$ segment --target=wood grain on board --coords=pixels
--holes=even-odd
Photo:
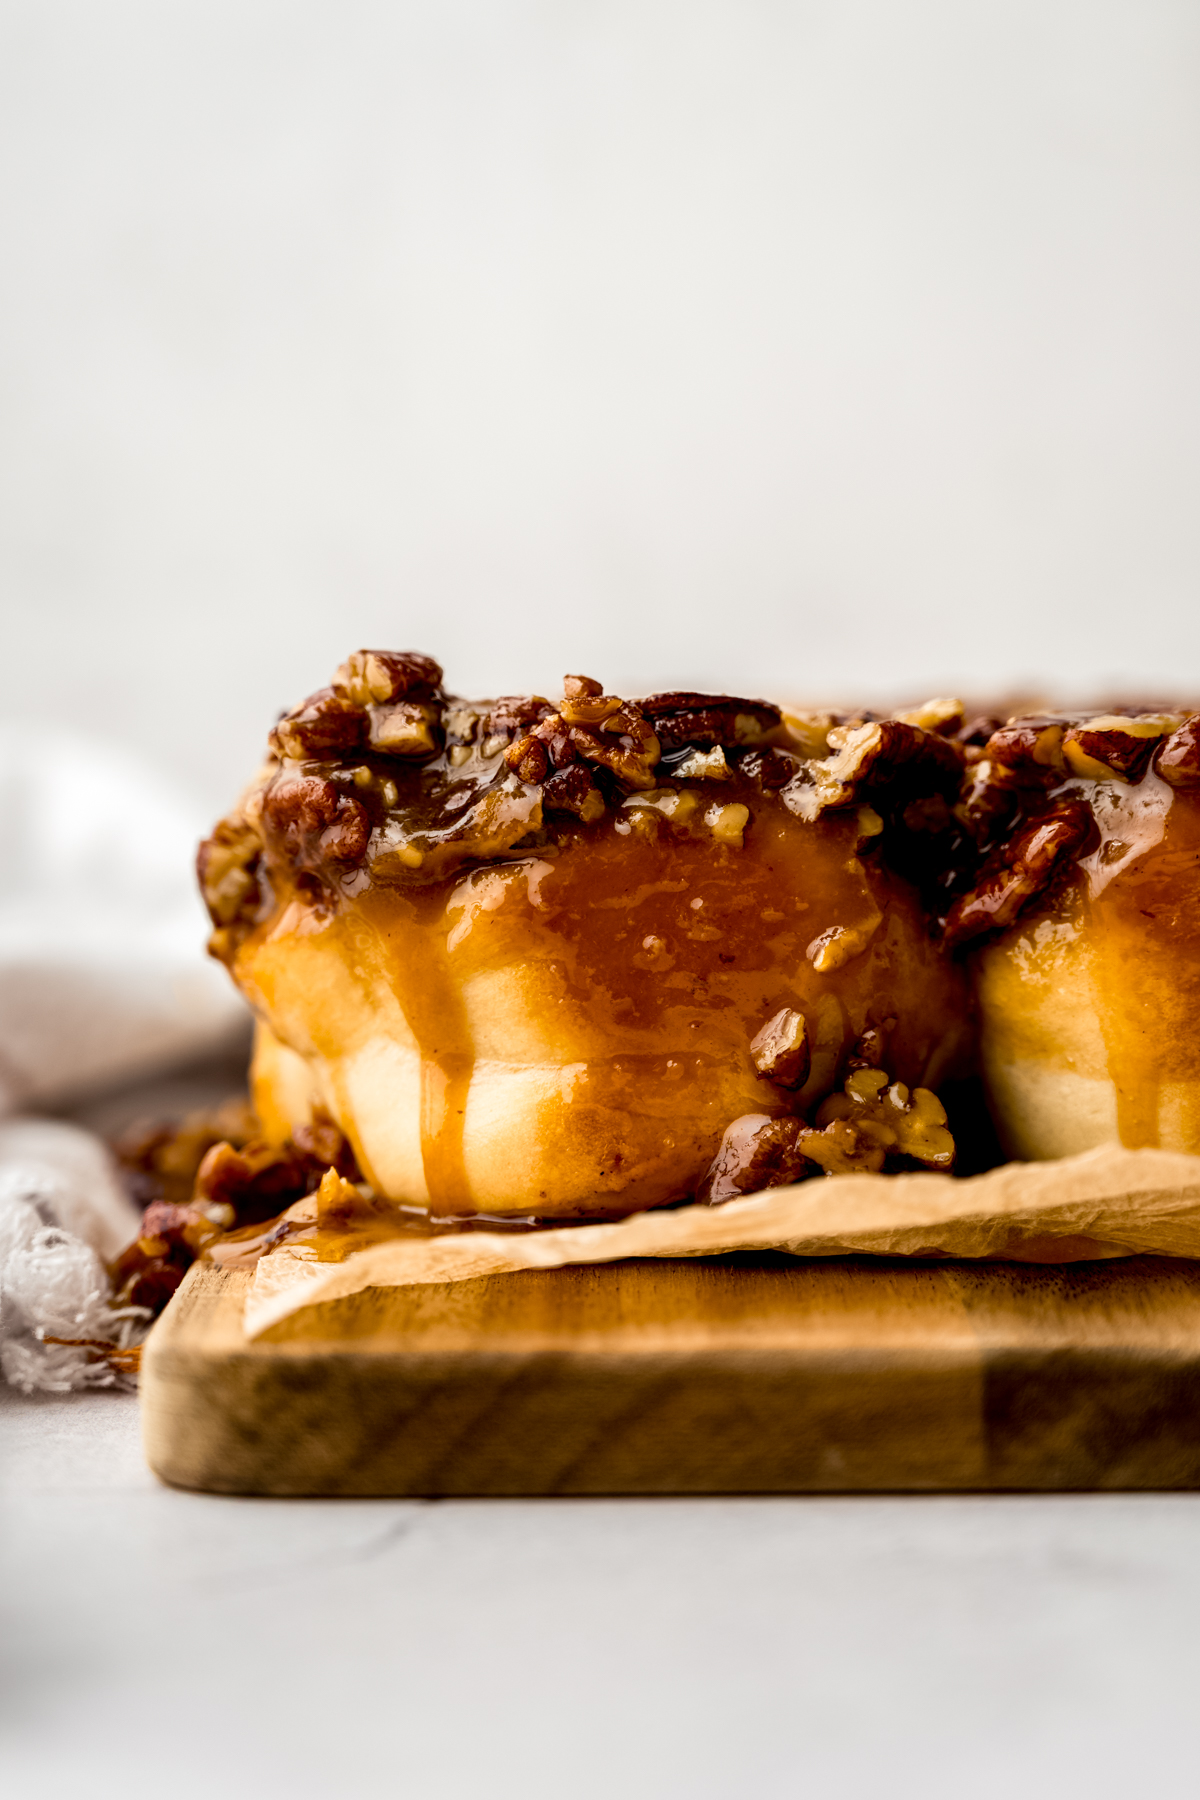
[[[497,1276],[449,1285],[372,1290],[297,1314],[251,1344],[240,1326],[248,1275],[196,1265],[149,1339],[143,1369],[144,1434],[149,1464],[168,1483],[215,1492],[284,1495],[559,1495],[1200,1487],[1200,1263],[1151,1257],[1059,1266],[743,1256],[679,1261],[643,1261]]]

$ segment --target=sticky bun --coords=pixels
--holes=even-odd
[[[273,730],[268,760],[242,801],[200,849],[200,879],[215,927],[211,944],[258,1016],[252,1097],[268,1136],[280,1143],[316,1116],[337,1123],[376,1194],[442,1218],[610,1217],[695,1196],[716,1198],[828,1168],[950,1165],[954,1149],[932,1089],[964,1065],[970,1008],[965,972],[934,939],[920,883],[961,829],[952,814],[964,770],[959,710],[947,703],[891,718],[784,714],[767,702],[679,691],[626,702],[584,676],[566,677],[562,699],[522,696],[474,703],[445,695],[439,665],[415,653],[361,651]]]
[[[982,1066],[1000,1138],[1011,1156],[1048,1159],[1110,1142],[1200,1153],[1200,835],[1200,713],[1165,712],[1032,714],[999,724],[966,753],[970,762],[957,815],[978,847],[979,859],[945,916],[945,943],[968,948],[977,993]]]

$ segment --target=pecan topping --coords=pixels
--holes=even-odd
[[[977,873],[969,874],[959,853],[959,870],[945,883],[944,893],[960,892],[945,920],[946,941],[952,945],[1011,925],[1028,903],[1044,890],[1070,858],[1094,847],[1100,828],[1095,822],[1093,784],[1141,784],[1152,765],[1167,782],[1176,768],[1186,780],[1191,724],[1179,711],[1131,712],[1029,714],[998,725],[980,751],[972,752],[954,815],[978,848]]]
[[[811,1056],[806,1022],[802,1013],[792,1008],[781,1008],[760,1030],[751,1042],[751,1058],[758,1073],[779,1086],[790,1089],[802,1087],[809,1073]]]
[[[1048,812],[1026,823],[1009,842],[1000,845],[987,861],[974,888],[955,902],[946,919],[944,939],[951,949],[988,931],[1008,928],[1034,897],[1045,890],[1064,861],[1078,854],[1094,830],[1093,814],[1085,801],[1068,797]]]
[[[686,691],[653,694],[639,703],[641,712],[650,720],[663,751],[690,745],[732,747],[758,744],[782,721],[780,709],[764,701]]]
[[[433,705],[402,701],[396,704],[373,709],[370,722],[370,746],[389,755],[404,757],[425,757],[437,751],[438,711]]]
[[[1065,772],[1061,747],[1066,723],[1060,718],[1032,716],[1010,721],[996,730],[986,744],[985,755],[993,763],[1028,785],[1044,785],[1055,779],[1061,779]]]
[[[368,721],[365,711],[344,695],[329,687],[316,692],[280,720],[271,736],[271,744],[280,756],[294,760],[308,760],[340,757],[362,745],[367,737]]]
[[[746,1114],[732,1122],[723,1135],[721,1145],[701,1184],[696,1197],[701,1204],[718,1205],[746,1194],[803,1180],[811,1171],[797,1147],[800,1125],[794,1117],[775,1117],[765,1114]]]
[[[802,765],[797,757],[785,751],[773,748],[751,749],[737,759],[737,766],[741,773],[758,782],[766,792],[778,791],[796,776]]]
[[[961,741],[961,732],[964,721],[964,707],[961,700],[951,697],[936,697],[911,710],[897,713],[893,716],[900,722],[942,735],[953,735]]]
[[[1129,783],[1138,782],[1144,774],[1156,745],[1177,723],[1175,718],[1126,718],[1109,715],[1070,727],[1064,735],[1062,746],[1064,761],[1072,774],[1097,780],[1116,779]]]
[[[356,706],[365,707],[373,703],[381,704],[407,698],[424,699],[432,697],[441,684],[444,672],[434,659],[417,652],[397,652],[374,650],[360,650],[353,653],[339,669],[334,679],[333,689],[346,695]]]
[[[897,1021],[895,1017],[889,1017],[878,1024],[868,1026],[863,1032],[852,1047],[848,1065],[851,1072],[860,1068],[879,1068],[883,1062],[888,1038]]]
[[[827,734],[832,754],[809,762],[785,791],[788,805],[802,818],[813,819],[826,809],[853,804],[859,796],[910,786],[915,792],[956,792],[963,767],[962,750],[952,740],[894,718],[835,728]]]
[[[672,776],[692,780],[728,780],[733,772],[720,745],[715,745],[710,749],[690,748],[681,761],[674,764],[671,770]]]
[[[717,842],[730,845],[740,849],[743,843],[743,834],[750,818],[749,809],[742,803],[714,803],[705,810],[704,821]]]
[[[186,1174],[186,1199],[154,1198],[145,1209],[139,1235],[112,1265],[113,1286],[120,1304],[137,1304],[159,1312],[182,1280],[189,1263],[214,1248],[228,1230],[253,1227],[275,1217],[285,1206],[315,1189],[328,1168],[353,1179],[359,1177],[352,1150],[332,1120],[320,1116],[308,1127],[297,1131],[295,1143],[279,1147],[239,1135],[239,1145],[196,1133],[209,1121],[196,1114],[175,1131],[161,1127],[150,1150],[139,1152],[142,1163],[152,1156],[158,1185],[177,1195],[182,1189],[172,1166],[180,1162],[179,1178]],[[164,1177],[161,1165],[171,1165]]]
[[[851,926],[834,925],[822,932],[807,946],[806,957],[817,972],[822,974],[835,972],[860,954],[868,947],[883,921],[883,915],[877,911],[874,915]]]
[[[915,1163],[932,1171],[951,1172],[956,1148],[942,1105],[930,1089],[909,1090],[902,1083],[890,1083],[882,1069],[858,1069],[848,1077],[843,1093],[828,1096],[817,1112],[815,1125],[809,1126],[794,1117],[746,1114],[729,1125],[696,1197],[704,1203],[717,1204],[763,1189],[803,1180],[820,1170],[826,1174],[874,1173]]]
[[[546,747],[536,738],[526,733],[504,752],[505,762],[526,782],[536,785],[545,780],[548,769],[548,759]]]
[[[970,750],[982,750],[997,730],[1001,728],[1003,721],[992,715],[979,714],[966,719],[956,734],[957,741]]]
[[[366,811],[358,799],[340,794],[333,783],[315,776],[273,780],[263,799],[263,824],[291,858],[310,868],[326,860],[340,864],[360,861],[367,848],[371,828]]]
[[[498,698],[483,717],[480,727],[480,737],[485,740],[490,737],[500,737],[507,740],[516,735],[521,735],[552,714],[555,710],[549,701],[538,695],[527,696],[515,695]]]
[[[565,770],[578,761],[607,768],[626,789],[644,789],[655,785],[651,771],[659,756],[658,740],[637,706],[616,697],[587,695],[564,701],[561,712],[549,712],[505,752],[510,768],[525,764],[535,770],[539,764],[533,745],[543,747],[549,768]],[[522,778],[535,781],[545,778],[534,775]]]
[[[604,799],[584,764],[577,763],[551,774],[542,786],[543,804],[547,809],[568,811],[577,814],[584,823],[590,823],[605,812]]]
[[[900,1159],[914,1161],[929,1169],[950,1172],[955,1158],[955,1146],[943,1106],[931,1090],[920,1088],[910,1091],[901,1083],[889,1083],[888,1076],[880,1069],[858,1069],[847,1078],[843,1093],[830,1095],[816,1113],[816,1129],[802,1127],[797,1138],[797,1151],[829,1174],[883,1168],[886,1161]]]
[[[1174,787],[1200,786],[1200,714],[1195,714],[1181,725],[1168,737],[1158,754],[1155,767],[1160,777]]]
[[[197,856],[197,873],[202,894],[214,926],[229,926],[255,906],[259,897],[257,870],[263,847],[262,837],[256,828],[240,814],[219,822],[211,836],[200,845]]]

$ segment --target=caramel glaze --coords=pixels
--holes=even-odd
[[[852,721],[837,741],[830,716],[798,737],[766,703],[690,694],[656,696],[641,705],[604,698],[597,684],[571,677],[560,711],[536,698],[472,704],[446,699],[422,675],[397,707],[377,669],[386,653],[365,653],[276,729],[275,755],[245,800],[201,851],[201,878],[216,927],[212,944],[273,1036],[303,1057],[391,1220],[356,1218],[352,1233],[498,1216],[510,1221],[614,1216],[691,1197],[733,1118],[808,1111],[840,1082],[855,1044],[869,1029],[886,1038],[887,1071],[908,1086],[933,1085],[963,1068],[971,1005],[962,969],[932,940],[922,899],[897,868],[913,863],[913,844],[935,846],[962,761],[936,728]],[[807,1079],[792,1092],[763,1077],[750,1054],[754,1037],[784,1007],[804,1015],[812,1051]],[[415,1126],[363,1096],[362,1067],[400,1045],[420,1071]],[[512,1116],[483,1118],[489,1151],[472,1150],[471,1101],[488,1081]],[[387,708],[406,716],[386,729],[428,733],[419,757],[376,748]],[[321,1254],[337,1254],[337,1231],[327,1220]]]
[[[978,922],[991,906],[994,923],[1008,927],[973,955],[981,1012],[983,1044],[1002,1135],[1018,1155],[1057,1154],[1114,1136],[1128,1148],[1160,1146],[1200,1153],[1200,854],[1200,717],[1164,714],[1130,718],[1071,715],[1011,722],[995,734],[969,804],[992,816],[992,844],[984,876],[950,914],[950,935],[962,920]],[[1057,820],[1057,850],[1043,827]]]

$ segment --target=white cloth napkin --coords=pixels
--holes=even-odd
[[[65,1392],[74,1388],[115,1385],[119,1378],[112,1365],[85,1345],[88,1340],[124,1347],[138,1340],[148,1316],[141,1308],[114,1309],[103,1259],[111,1258],[137,1235],[139,1212],[124,1190],[105,1146],[91,1134],[63,1121],[21,1120],[0,1123],[0,1371],[9,1383],[25,1391]],[[77,1342],[48,1342],[53,1337]]]
[[[195,886],[193,855],[205,821],[156,772],[90,736],[5,726],[0,738],[0,1115],[69,1102],[76,1096],[148,1075],[234,1043],[245,1024],[245,1010],[223,970],[203,954],[208,925]],[[67,1123],[11,1119],[0,1123],[0,1367],[6,1380],[28,1392],[110,1384],[119,1379],[111,1365],[84,1347],[48,1343],[47,1338],[96,1339],[124,1345],[136,1340],[146,1315],[112,1309],[104,1263],[135,1237],[140,1214],[125,1193],[104,1144]]]
[[[224,971],[203,954],[208,926],[194,880],[195,848],[205,822],[167,781],[120,750],[86,737],[6,726],[0,734],[0,1113],[57,1103],[84,1090],[137,1077],[223,1046],[244,1026],[245,1011]]]

